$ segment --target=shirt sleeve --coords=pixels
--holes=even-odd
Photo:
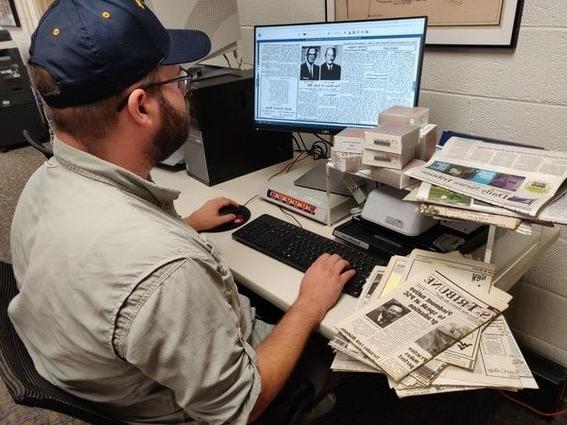
[[[120,351],[126,360],[152,379],[169,388],[174,392],[177,403],[192,419],[210,424],[245,424],[261,390],[261,383],[255,351],[243,337],[240,325],[240,314],[232,308],[226,297],[227,283],[213,265],[204,260],[187,259],[182,261],[160,281],[142,303],[132,321]]]

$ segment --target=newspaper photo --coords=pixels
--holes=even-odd
[[[451,137],[440,151],[436,152],[430,161],[423,166],[412,168],[405,173],[412,177],[491,204],[535,217],[545,205],[565,192],[564,183],[567,176],[567,152],[553,151],[489,143],[475,140]]]
[[[488,293],[470,285],[461,285],[462,274],[441,264],[434,263],[426,273],[411,278],[381,299],[371,303],[337,325],[338,331],[370,358],[373,362],[397,382],[475,330],[492,320],[508,307],[509,295],[495,288]]]
[[[454,367],[447,367],[434,382],[435,385],[461,385],[485,387],[510,388],[539,388],[516,342],[504,317],[500,315],[486,327],[482,334],[480,348],[473,372]]]

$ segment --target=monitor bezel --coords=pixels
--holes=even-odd
[[[322,125],[313,125],[297,124],[293,125],[264,123],[256,121],[256,101],[257,75],[256,71],[257,61],[256,62],[257,37],[256,37],[258,29],[264,28],[287,27],[313,25],[328,25],[348,23],[377,22],[397,20],[424,19],[424,32],[421,41],[420,54],[418,62],[416,94],[414,100],[414,107],[418,105],[421,85],[421,81],[427,29],[428,16],[411,16],[411,17],[372,19],[354,20],[326,22],[305,22],[285,24],[277,24],[255,25],[253,35],[253,42],[254,46],[253,53],[253,61],[254,87],[253,100],[254,126],[256,130],[264,130],[294,132],[300,132],[321,134],[334,135],[348,127],[326,127]]]

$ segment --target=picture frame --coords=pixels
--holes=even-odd
[[[498,22],[484,23],[480,24],[468,23],[461,24],[456,22],[449,25],[435,24],[435,20],[430,19],[430,24],[427,31],[426,45],[432,46],[492,47],[507,48],[516,48],[523,9],[524,0],[500,0]],[[325,10],[327,20],[353,20],[395,17],[402,17],[398,14],[394,15],[385,14],[378,16],[372,16],[372,8],[375,3],[387,4],[386,9],[396,9],[391,5],[400,4],[395,0],[325,0]],[[430,5],[438,7],[441,0],[432,0],[418,3],[411,0],[397,8],[404,7],[409,11],[413,7],[420,7],[419,14],[428,14],[424,9]],[[448,7],[463,5],[463,0],[444,0]],[[469,20],[469,15],[465,15],[463,21]],[[417,15],[408,13],[408,17]]]
[[[14,0],[0,0],[0,27],[19,27],[21,26]]]

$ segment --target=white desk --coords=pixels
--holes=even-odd
[[[230,232],[205,235],[218,246],[234,275],[236,280],[281,309],[286,310],[295,301],[303,273],[233,240]],[[227,197],[243,204],[259,192],[263,184],[269,177],[282,169],[285,163],[282,163],[209,188],[187,175],[185,171],[174,172],[157,168],[151,172],[156,183],[182,192],[175,205],[179,214],[186,216],[210,199],[219,196]],[[526,237],[513,232],[505,232],[497,238],[492,261],[497,265],[496,286],[508,291],[557,239],[560,231],[556,228],[542,228],[536,225],[533,237]],[[342,295],[337,304],[326,316],[319,329],[324,336],[330,338],[337,332],[333,324],[355,311],[356,299],[347,295]],[[252,213],[251,220],[265,213],[293,223],[292,219],[281,212],[278,207],[263,200],[257,199],[247,205]],[[332,228],[299,215],[293,214],[305,228],[332,239]],[[481,260],[483,256],[483,249],[475,251],[475,257]]]

